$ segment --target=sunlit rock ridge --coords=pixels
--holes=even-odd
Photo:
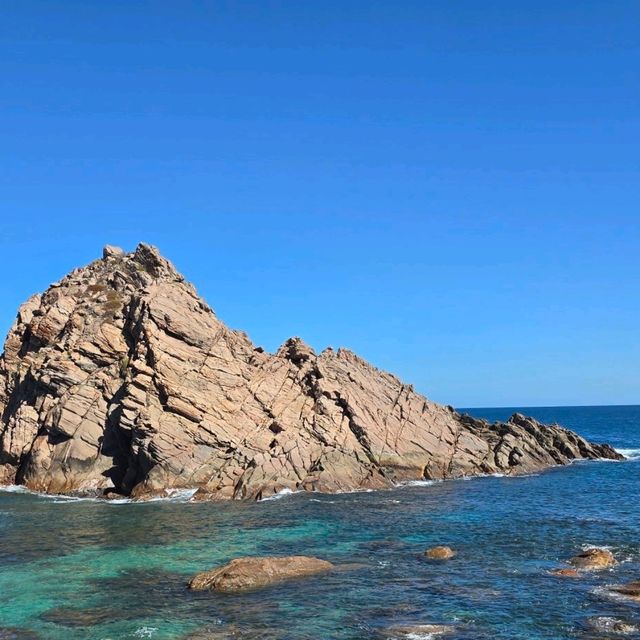
[[[244,333],[227,328],[194,289],[154,247],[141,243],[132,254],[107,245],[102,258],[74,271],[22,305],[7,338],[0,364],[0,482],[52,493],[148,496],[173,488],[197,488],[199,498],[262,498],[286,489],[331,492],[388,487],[410,480],[441,479],[496,473],[520,475],[581,458],[619,458],[609,445],[593,445],[570,431],[515,415],[507,423],[489,424],[430,401],[394,376],[377,369],[346,349],[328,349],[318,354],[296,337],[286,341],[274,355],[254,345]]]

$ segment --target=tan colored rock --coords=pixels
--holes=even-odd
[[[287,580],[313,575],[331,570],[333,566],[330,562],[316,558],[303,556],[289,556],[287,557],[250,557],[236,559],[221,567],[198,574],[189,582],[189,588],[196,590],[209,590],[221,592],[235,592],[259,588]]]
[[[577,555],[569,560],[569,563],[580,570],[598,570],[611,567],[616,564],[615,558],[611,552],[605,549],[597,548],[591,548]]]
[[[640,580],[631,582],[621,585],[616,585],[609,587],[609,591],[613,593],[617,594],[636,601],[640,601]]]
[[[455,557],[456,553],[453,549],[447,546],[435,546],[425,551],[425,555],[428,559],[437,560],[447,560]]]
[[[576,569],[572,568],[557,568],[559,569],[554,569],[549,572],[552,575],[559,577],[577,578],[581,576],[580,572]]]
[[[332,491],[385,488],[410,480],[451,478],[496,473],[512,475],[532,472],[580,458],[621,458],[610,446],[593,444],[558,426],[545,426],[516,413],[505,423],[489,424],[430,401],[391,374],[379,370],[346,349],[328,349],[318,354],[298,338],[289,339],[274,355],[254,346],[244,333],[228,329],[169,262],[153,247],[142,243],[129,255],[107,246],[103,258],[75,271],[22,305],[7,338],[0,364],[0,481],[49,492],[117,493],[142,497],[163,489],[199,488],[198,498],[262,498],[283,490]]]

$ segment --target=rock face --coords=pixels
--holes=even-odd
[[[250,557],[236,559],[222,567],[196,575],[189,583],[190,588],[196,590],[210,590],[220,592],[235,592],[259,588],[291,579],[317,574],[331,570],[333,566],[330,562],[312,557],[300,556],[289,556],[287,557]]]
[[[169,262],[153,247],[142,243],[132,254],[107,246],[103,258],[73,272],[21,306],[0,360],[0,481],[48,492],[82,492],[141,496],[167,488],[200,487],[199,498],[259,498],[285,489],[331,491],[387,487],[406,480],[455,478],[469,475],[527,473],[582,458],[621,458],[610,446],[592,444],[559,426],[547,427],[516,413],[506,423],[488,424],[429,401],[396,377],[376,369],[348,350],[327,349],[318,355],[298,338],[289,339],[274,355],[255,347],[244,333],[228,329]]]

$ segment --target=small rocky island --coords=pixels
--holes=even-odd
[[[172,265],[153,247],[142,243],[131,254],[107,245],[101,259],[74,271],[22,305],[7,338],[0,364],[0,482],[52,493],[80,493],[107,497],[115,495],[152,496],[172,489],[197,488],[196,498],[262,498],[286,489],[328,492],[384,488],[410,480],[443,479],[497,473],[511,475],[529,473],[578,459],[621,458],[609,445],[596,445],[559,426],[547,426],[517,414],[504,423],[490,424],[429,401],[395,376],[377,369],[346,349],[326,349],[318,355],[298,338],[288,339],[274,355],[254,346],[244,333],[227,328]]]

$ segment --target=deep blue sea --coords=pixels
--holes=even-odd
[[[583,462],[521,478],[490,477],[407,486],[387,491],[335,495],[293,494],[258,503],[191,503],[181,499],[143,503],[111,503],[40,496],[18,491],[0,492],[0,638],[38,638],[50,640],[149,638],[155,639],[361,640],[397,637],[384,630],[394,625],[437,623],[454,625],[458,640],[529,640],[600,639],[617,636],[591,630],[590,619],[608,617],[640,625],[640,604],[608,598],[602,586],[640,578],[640,406],[613,407],[517,408],[545,422],[558,422],[595,441],[606,441],[636,459],[623,462]],[[242,595],[220,595],[191,592],[184,585],[193,574],[241,555],[304,554],[350,564],[351,568]],[[620,561],[615,568],[580,579],[561,579],[547,572],[589,545],[608,546]],[[421,556],[426,547],[446,543],[458,551],[457,557],[446,563],[430,563]],[[503,420],[517,409],[468,409],[472,415]]]

